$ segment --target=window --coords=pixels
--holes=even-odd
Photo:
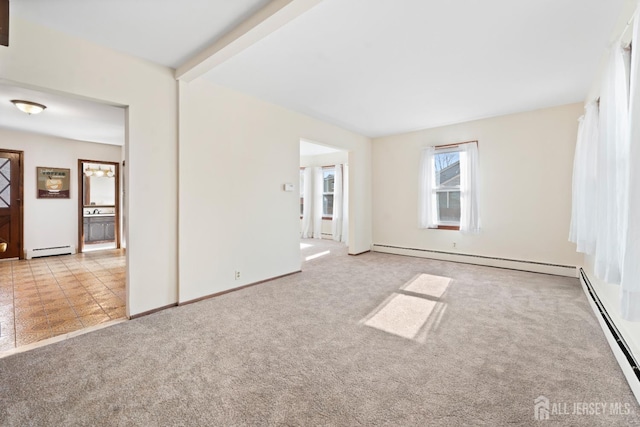
[[[437,152],[434,156],[434,163],[436,202],[436,222],[439,227],[455,227],[459,228],[460,224],[461,209],[460,204],[460,154],[457,148],[453,148],[442,152]]]
[[[479,222],[478,181],[477,177],[478,165],[478,154],[477,141],[442,146],[428,147],[422,151],[420,166],[419,214],[419,224],[421,228],[433,228],[459,230],[474,233],[479,232]]]
[[[321,175],[322,183],[322,215],[323,219],[333,219],[334,190],[335,184],[335,166],[322,167]],[[303,216],[304,212],[304,203],[305,193],[304,189],[305,185],[305,168],[300,168],[300,215]]]
[[[302,218],[304,206],[304,168],[300,168],[299,186],[300,200],[300,215]]]
[[[323,219],[331,219],[333,216],[334,188],[335,178],[335,167],[323,167],[322,171],[323,179]]]

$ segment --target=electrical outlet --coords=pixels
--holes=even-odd
[[[235,280],[239,280],[240,278],[240,271],[235,271]]]

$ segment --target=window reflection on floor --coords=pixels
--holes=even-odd
[[[367,326],[408,339],[425,342],[428,332],[436,328],[441,320],[447,305],[440,299],[449,287],[451,282],[450,278],[425,274],[419,274],[403,285],[399,290],[395,292],[360,323]]]
[[[440,298],[447,289],[451,281],[451,278],[426,274],[420,274],[406,284],[402,289],[408,291],[436,298]]]
[[[305,261],[309,261],[320,257],[325,256],[330,254],[330,251],[327,250],[313,255],[307,256],[305,259]]]
[[[331,254],[331,251],[326,249],[326,244],[321,240],[317,245],[310,243],[306,243],[300,242],[300,249],[302,250],[311,248],[315,248],[306,251],[303,253],[304,261],[308,261],[312,260]],[[309,255],[305,256],[306,253],[310,253]]]
[[[379,311],[374,316],[367,320],[364,324],[408,339],[414,339],[431,314],[437,302],[426,299],[400,294],[394,294]]]

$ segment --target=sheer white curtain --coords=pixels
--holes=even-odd
[[[611,51],[600,99],[600,137],[597,164],[597,217],[598,228],[595,252],[595,275],[610,283],[620,283],[621,275],[621,264],[624,244],[626,205],[626,176],[628,172],[628,81],[624,56],[625,52],[620,46],[616,46]]]
[[[304,169],[303,176],[304,189],[303,192],[303,203],[302,226],[302,238],[309,238],[313,237],[313,190],[313,177],[312,168],[308,167]]]
[[[478,150],[476,141],[459,145],[460,153],[460,202],[461,208],[460,231],[468,233],[478,233],[480,229],[479,204]]]
[[[343,167],[343,193],[342,226],[342,241],[348,244],[349,237],[349,170],[348,163],[346,163],[342,165]]]
[[[434,163],[435,147],[428,147],[422,150],[421,154],[419,176],[419,193],[418,202],[419,228],[430,228],[437,227],[437,216],[435,198],[435,188],[434,175],[435,168]]]
[[[630,111],[629,119],[630,127],[630,136],[629,159],[634,162],[634,166],[629,168],[627,193],[628,197],[628,219],[626,229],[626,240],[621,279],[621,313],[623,318],[633,321],[640,321],[640,184],[640,168],[638,164],[640,157],[640,32],[640,26],[636,17],[633,30],[631,66]]]
[[[342,225],[343,217],[343,180],[342,165],[336,163],[335,167],[334,182],[333,211],[332,218],[332,237],[334,241],[342,242],[342,233],[343,229]]]
[[[314,178],[313,191],[313,237],[318,239],[322,238],[322,228],[323,206],[323,188],[324,180],[322,167],[313,167],[313,174]]]
[[[569,240],[577,244],[577,251],[591,255],[595,254],[596,239],[598,226],[596,218],[597,212],[597,196],[595,191],[598,181],[596,173],[597,169],[597,157],[599,138],[599,108],[597,102],[591,102],[586,107],[585,115],[580,119],[574,162],[572,192],[572,214]]]

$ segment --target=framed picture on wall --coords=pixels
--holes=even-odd
[[[48,199],[70,199],[70,169],[53,168],[45,167],[37,167],[37,198]]]

